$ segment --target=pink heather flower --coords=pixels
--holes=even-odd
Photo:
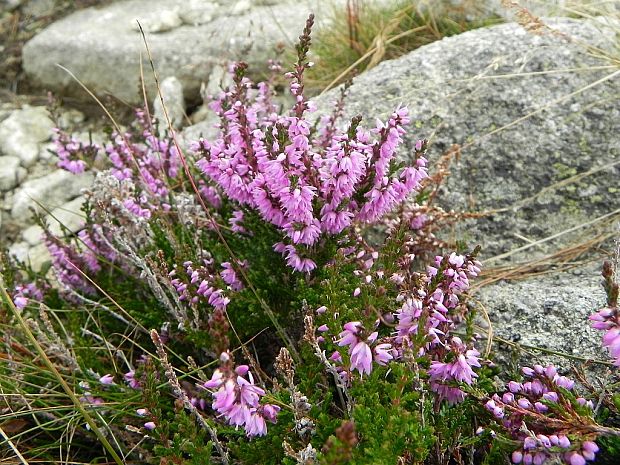
[[[141,409],[137,409],[136,412],[137,415],[143,417],[141,416],[146,416],[148,414],[148,410],[145,408],[139,408]]]
[[[341,354],[337,351],[334,351],[330,357],[329,358],[330,360],[335,362],[338,363],[342,363],[342,358]]]
[[[480,353],[474,349],[467,349],[467,346],[457,337],[452,337],[447,346],[453,353],[455,358],[452,362],[445,362],[433,360],[428,371],[430,376],[431,388],[451,404],[459,402],[464,398],[464,394],[459,388],[447,386],[445,385],[451,382],[462,382],[472,386],[474,380],[478,375],[473,371],[472,367],[480,367],[479,357]]]
[[[254,383],[254,379],[247,365],[239,365],[232,371],[230,365],[230,357],[225,353],[220,357],[223,366],[215,371],[211,379],[203,384],[204,388],[217,390],[211,394],[213,398],[212,408],[227,420],[229,424],[236,426],[243,426],[248,437],[265,435],[267,431],[265,420],[275,423],[279,407],[270,404],[260,405],[260,399],[265,395],[265,391]]]
[[[240,279],[237,274],[235,270],[229,262],[223,262],[221,265],[224,270],[220,274],[225,283],[229,285],[233,291],[237,291],[241,290],[245,287]],[[244,262],[237,266],[245,266],[248,264]]]
[[[382,366],[386,365],[386,364],[395,357],[392,354],[392,345],[387,343],[381,343],[373,347],[374,361],[378,364]]]
[[[39,300],[43,300],[43,292],[39,289],[35,283],[29,283],[25,285],[19,284],[15,287],[15,291],[13,294],[13,302],[19,310],[23,310],[31,299]]]
[[[357,369],[361,374],[365,373],[370,374],[372,370],[372,353],[370,348],[368,344],[363,341],[359,341],[353,346],[350,351],[351,361],[351,365],[352,369]]]
[[[593,321],[592,326],[596,329],[603,330],[605,333],[602,339],[602,345],[608,350],[610,355],[614,360],[614,365],[619,366],[620,368],[620,316],[617,308],[611,308],[607,307],[600,310],[589,317]]]
[[[572,453],[568,453],[565,457],[568,459],[568,463],[571,465],[585,465],[586,461],[584,457],[577,452],[570,452]]]
[[[486,409],[494,413],[495,418],[502,419],[498,423],[506,429],[513,438],[522,442],[522,446],[512,454],[511,460],[515,464],[543,465],[552,459],[570,465],[585,465],[587,460],[594,460],[598,447],[593,441],[587,440],[580,444],[577,439],[573,445],[566,435],[561,433],[570,429],[574,425],[573,421],[582,422],[581,415],[573,411],[569,399],[561,399],[562,393],[557,387],[572,389],[575,382],[558,374],[556,368],[551,365],[544,367],[539,364],[532,367],[524,367],[522,372],[530,379],[522,384],[514,382],[508,383],[509,390],[500,397],[496,394],[485,404]],[[590,405],[585,398],[576,398],[578,405]],[[537,433],[541,428],[545,429],[545,434]],[[550,419],[549,424],[545,424],[545,417]],[[561,434],[552,434],[553,428]],[[515,393],[519,393],[519,399],[515,398]]]
[[[145,423],[144,424],[145,429],[149,430],[150,431],[154,430],[156,428],[156,424],[154,422],[150,421]]]
[[[15,296],[13,300],[14,304],[18,309],[22,310],[26,307],[28,303],[28,299],[26,297],[22,296]]]
[[[124,376],[125,381],[127,382],[132,389],[140,389],[141,385],[139,381],[135,377],[135,371],[131,371],[127,372]]]
[[[105,376],[100,377],[99,382],[103,385],[114,385],[114,379],[113,375],[109,374],[103,375]]]
[[[376,221],[394,208],[420,186],[420,181],[427,176],[426,161],[423,156],[424,143],[417,144],[415,165],[395,172],[390,171],[409,119],[406,108],[397,108],[385,124],[380,123],[372,133],[361,128],[358,120],[353,120],[346,132],[337,127],[334,116],[321,118],[315,134],[304,113],[312,110],[313,104],[305,99],[300,78],[293,73],[294,78],[290,88],[297,101],[289,115],[279,116],[269,96],[273,94],[266,83],[260,84],[256,95],[251,95],[250,88],[254,87],[249,79],[236,77],[235,85],[210,104],[221,119],[222,136],[213,141],[198,140],[190,145],[198,159],[196,165],[227,197],[244,207],[254,209],[283,234],[287,246],[313,246],[321,237],[338,235],[355,223]],[[298,272],[310,272],[316,267],[313,258],[306,256],[303,248],[283,250],[287,264]],[[235,73],[244,71],[237,65]],[[122,155],[120,164],[127,165]],[[234,231],[237,226],[231,222]]]
[[[349,352],[352,370],[357,370],[363,375],[364,373],[368,374],[372,373],[373,350],[370,345],[375,343],[378,335],[376,332],[371,333],[364,341],[359,335],[363,325],[358,321],[345,323],[344,330],[339,335],[340,339],[336,342],[342,347],[349,346]],[[378,344],[374,349],[374,358],[376,362],[382,365],[386,363],[393,358],[389,350],[392,346],[388,344]]]

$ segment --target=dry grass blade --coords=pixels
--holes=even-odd
[[[484,358],[488,358],[490,354],[492,348],[493,336],[493,327],[492,322],[489,316],[485,306],[478,300],[474,300],[477,307],[481,312],[488,326],[487,333],[487,338],[484,352],[483,353]]]
[[[21,313],[15,306],[7,291],[3,276],[0,274],[0,288],[3,299],[15,318],[20,329],[35,348],[39,356],[43,362],[60,384],[65,392],[72,402],[75,408],[83,418],[97,437],[103,446],[110,454],[115,462],[119,465],[123,465],[123,461],[90,415],[65,380],[56,367],[51,361],[29,328]]]
[[[322,95],[330,90],[344,79],[348,75],[362,63],[370,57],[374,56],[378,51],[378,46],[374,46],[368,50],[365,54],[343,71],[324,88],[319,95]],[[425,25],[417,28],[405,31],[387,40],[383,44],[383,46],[388,45],[408,35],[414,34],[423,30],[426,29]]]
[[[0,434],[3,438],[4,440],[20,461],[21,465],[29,465],[28,461],[23,457],[19,450],[11,440],[6,434],[2,427],[0,425]]]
[[[487,268],[480,274],[482,279],[472,286],[472,292],[486,286],[502,280],[514,280],[527,279],[536,276],[567,271],[598,259],[597,257],[581,261],[576,261],[579,257],[591,251],[616,235],[615,233],[601,234],[591,239],[568,246],[552,253],[541,258],[523,263],[513,264],[499,267]]]
[[[493,341],[508,345],[520,349],[525,349],[550,355],[554,355],[569,359],[609,366],[615,366],[612,362],[584,357],[564,353],[531,345],[520,344],[495,335],[493,337]],[[488,329],[482,327],[474,324],[474,329],[484,333],[488,333]],[[529,354],[529,355],[536,356],[535,352],[522,351]]]
[[[552,235],[517,248],[502,254],[497,255],[483,261],[483,264],[485,264],[507,258],[541,244],[551,241],[569,233],[588,227],[606,220],[612,220],[620,215],[620,208],[608,213],[600,216],[590,221],[578,225],[564,230]]]

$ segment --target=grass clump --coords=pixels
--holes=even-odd
[[[462,33],[468,30],[499,23],[502,19],[487,12],[481,2],[470,0],[461,2],[418,0],[398,0],[386,2],[374,2],[362,0],[347,0],[346,8],[335,11],[328,27],[323,28],[317,34],[313,49],[314,58],[318,66],[308,74],[308,85],[315,91],[325,91],[376,65],[384,60],[397,58],[415,49],[446,37]]]

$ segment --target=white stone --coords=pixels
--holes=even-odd
[[[104,6],[82,9],[53,23],[38,34],[25,45],[22,52],[24,70],[32,81],[48,89],[58,91],[78,99],[92,101],[89,96],[59,64],[69,69],[96,95],[111,94],[129,103],[139,105],[143,104],[140,69],[140,55],[143,60],[143,75],[150,101],[155,94],[155,83],[145,54],[143,40],[135,29],[135,17],[145,26],[151,16],[163,11],[177,11],[176,18],[187,6],[189,0],[126,0],[114,2]],[[249,63],[252,77],[264,76],[269,58],[274,58],[274,47],[280,43],[294,43],[302,31],[309,12],[315,12],[317,16],[316,32],[323,18],[327,18],[331,9],[324,0],[287,1],[275,7],[258,5],[252,2],[252,8],[244,14],[232,16],[230,10],[237,5],[236,0],[222,0],[212,19],[204,24],[194,25],[187,23],[164,32],[146,34],[158,74],[163,77],[175,76],[182,82],[186,99],[198,97],[201,84],[209,74],[213,65],[225,60],[243,60]],[[234,45],[230,45],[230,38],[236,38]]]
[[[67,109],[61,113],[58,119],[58,124],[60,128],[67,130],[71,130],[76,125],[83,122],[85,119],[85,115],[78,110],[74,109]]]
[[[238,0],[234,5],[230,11],[231,15],[240,15],[247,12],[251,8],[252,4],[249,0]]]
[[[21,160],[22,166],[28,167],[35,163],[39,155],[39,144],[49,139],[51,136],[54,125],[49,117],[45,107],[24,107],[23,109],[14,111],[11,115],[0,124],[0,151],[7,155],[17,157]]]
[[[74,233],[82,229],[85,219],[85,214],[80,210],[85,200],[83,196],[80,196],[66,203],[61,206],[56,208],[46,217],[46,221],[49,226],[49,231],[56,236],[62,236],[65,230],[67,230],[71,233]]]
[[[6,191],[15,188],[25,177],[27,172],[20,164],[21,160],[17,157],[9,156],[2,156],[0,159],[0,191]]]
[[[208,23],[214,19],[219,5],[215,3],[202,0],[188,0],[185,5],[180,9],[178,13],[183,23],[194,26]]]
[[[82,189],[90,186],[93,179],[92,173],[86,173],[79,175],[75,175],[63,170],[57,170],[40,178],[26,181],[15,193],[11,210],[11,214],[14,220],[19,221],[28,222],[31,215],[30,208],[38,209],[40,205],[46,209],[42,211],[50,211],[64,204],[79,195]]]
[[[169,9],[165,9],[160,11],[154,11],[150,14],[146,14],[144,18],[139,20],[140,24],[145,32],[156,33],[166,32],[181,26],[183,22],[177,10]],[[140,29],[137,19],[132,19],[131,25],[133,29],[139,31]]]
[[[45,244],[39,244],[31,248],[27,242],[19,242],[12,245],[8,250],[9,255],[14,257],[18,260],[30,266],[35,271],[41,271],[43,264],[51,259],[49,252]]]
[[[176,129],[181,127],[185,118],[185,103],[183,93],[183,87],[180,81],[175,76],[171,76],[164,79],[160,84],[160,88],[166,110],[172,126]],[[154,115],[159,123],[160,132],[168,128],[168,122],[165,115],[159,94],[153,100]]]
[[[42,236],[44,232],[43,228],[40,226],[35,224],[27,228],[22,232],[22,236],[23,240],[31,246],[39,245],[42,241]]]
[[[60,206],[51,211],[51,213],[45,216],[44,221],[48,226],[50,233],[56,236],[63,236],[66,230],[70,235],[82,229],[85,219],[84,213],[80,211],[85,199],[81,196]],[[42,243],[42,238],[44,231],[42,227],[38,225],[31,225],[22,232],[22,239],[31,246],[35,246]]]

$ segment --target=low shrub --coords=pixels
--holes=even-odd
[[[232,66],[233,84],[211,104],[220,118],[218,139],[195,141],[188,156],[179,147],[174,133],[162,131],[146,110],[139,110],[134,127],[113,132],[104,147],[80,142],[59,131],[56,137],[59,166],[75,173],[99,167],[94,185],[86,194],[86,226],[75,236],[54,237],[46,231],[46,241],[52,257],[51,272],[37,274],[9,262],[2,268],[6,303],[1,316],[4,343],[0,382],[5,402],[2,427],[12,453],[24,453],[24,460],[177,464],[181,463],[342,464],[384,463],[419,464],[511,463],[580,465],[618,449],[618,396],[611,386],[599,398],[552,366],[523,367],[520,373],[505,372],[480,352],[480,336],[473,330],[474,307],[466,301],[470,282],[481,272],[476,250],[447,250],[434,234],[441,216],[430,203],[439,176],[429,176],[425,154],[427,142],[419,139],[407,166],[395,158],[409,121],[406,108],[396,108],[388,120],[366,130],[360,117],[341,122],[346,89],[330,115],[312,120],[313,103],[303,93],[313,17],[309,19],[297,47],[295,68],[286,74],[295,103],[289,112],[278,113],[270,86],[249,81],[243,62]],[[610,305],[593,316],[595,327],[605,330],[604,344],[618,360],[618,287],[609,265],[604,272]]]

